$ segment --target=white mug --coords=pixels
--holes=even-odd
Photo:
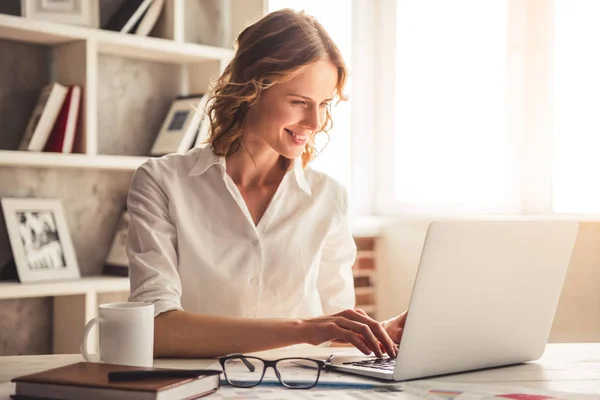
[[[92,361],[87,349],[87,341],[89,333],[95,324],[99,323],[99,361],[105,363],[149,367],[153,366],[154,316],[154,304],[141,302],[124,302],[103,304],[99,306],[99,316],[91,320],[86,324],[81,342],[80,349],[84,359],[88,362]]]

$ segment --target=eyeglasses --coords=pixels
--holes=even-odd
[[[325,361],[306,358],[283,358],[275,360],[265,360],[258,357],[248,356],[240,354],[234,354],[219,358],[219,362],[222,367],[227,383],[233,387],[244,388],[250,388],[256,386],[261,383],[268,367],[272,367],[280,383],[285,387],[291,389],[309,389],[315,386],[318,382],[321,371],[326,365]],[[303,370],[301,381],[296,376],[299,367],[309,367]]]

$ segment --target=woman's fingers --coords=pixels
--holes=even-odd
[[[330,327],[330,334],[335,337],[339,339],[343,340],[355,346],[355,347],[366,355],[371,354],[371,349],[363,339],[359,337],[356,333],[350,330],[344,328],[336,324],[332,324]]]
[[[372,352],[378,357],[382,357],[383,354],[379,346],[380,342],[372,332],[370,327],[366,324],[351,320],[347,319],[343,319],[339,321],[339,326],[361,336]]]
[[[397,356],[397,346],[380,323],[369,317],[363,310],[351,310],[349,309],[333,315],[314,318],[306,320],[306,326],[307,342],[316,345],[332,340],[345,341],[352,344],[365,354],[369,354],[372,352],[379,357],[383,356],[384,350],[391,357]]]
[[[350,320],[356,321],[366,325],[370,328],[370,332],[379,340],[384,347],[386,352],[390,357],[394,357],[397,355],[396,348],[396,343],[391,339],[389,335],[379,322],[371,318],[363,312],[361,313],[362,310],[347,310],[342,312],[344,317]],[[379,346],[377,345],[375,353],[376,355],[379,350]]]

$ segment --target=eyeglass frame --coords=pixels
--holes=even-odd
[[[323,370],[327,370],[329,364],[325,361],[304,357],[288,357],[271,360],[266,360],[262,358],[254,356],[248,356],[237,353],[221,357],[218,360],[222,368],[226,381],[230,386],[240,388],[250,388],[258,386],[262,382],[267,369],[270,367],[275,371],[275,375],[282,386],[289,389],[296,389],[301,390],[310,389],[316,386],[319,380],[321,371]],[[287,360],[305,360],[314,362],[318,365],[316,380],[311,386],[301,387],[289,386],[281,380],[281,374],[275,365],[280,361],[284,361]],[[263,370],[259,380],[254,384],[247,386],[242,386],[231,383],[225,371],[225,363],[230,359],[234,359],[237,358],[241,359],[248,369],[253,372],[252,368],[256,368],[247,359],[253,359],[260,360],[263,364]]]

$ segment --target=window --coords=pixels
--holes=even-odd
[[[396,2],[395,107],[395,131],[393,143],[392,170],[393,201],[403,210],[451,211],[455,210],[486,211],[508,210],[514,203],[516,182],[510,172],[515,167],[506,126],[507,6],[504,1],[456,0],[400,0]]]
[[[326,29],[339,48],[350,70],[352,35],[352,2],[348,0],[268,0],[268,13],[283,8],[291,8],[297,10],[302,10],[316,18]],[[329,132],[330,142],[311,164],[312,168],[323,171],[341,182],[346,188],[350,188],[351,168],[350,154],[351,148],[350,101],[340,103],[332,108],[332,116],[335,127]],[[321,135],[321,140],[317,144],[319,148],[323,148],[327,141],[325,135]],[[346,92],[350,94],[351,86],[350,80],[346,87]]]
[[[595,213],[600,212],[600,121],[599,114],[600,104],[600,26],[597,21],[600,16],[600,2],[593,0],[555,0],[554,56],[554,92],[553,191],[553,211],[564,213]]]

